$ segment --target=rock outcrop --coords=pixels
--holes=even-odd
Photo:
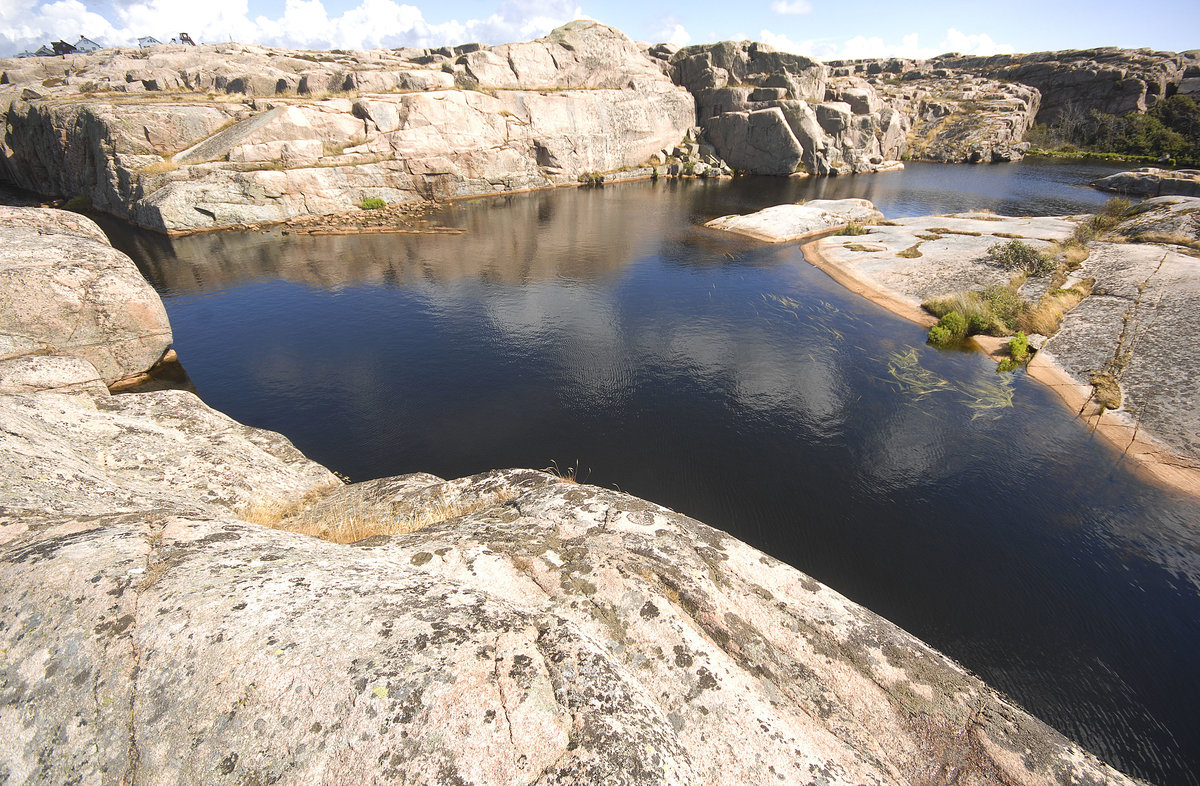
[[[86,386],[93,378],[109,385],[142,372],[160,360],[172,343],[171,328],[159,297],[127,256],[113,249],[104,233],[88,218],[71,213],[50,213],[34,208],[0,207],[0,222],[5,228],[5,241],[0,248],[0,389],[35,389],[56,387],[59,380]],[[84,367],[71,357],[87,362]]]
[[[0,104],[6,111],[0,171],[12,184],[47,195],[88,197],[93,206],[154,230],[188,230],[349,211],[367,199],[401,202],[542,187],[574,181],[581,173],[613,171],[645,163],[654,153],[677,144],[695,124],[692,98],[619,31],[593,22],[573,22],[534,42],[431,52],[309,53],[230,44],[199,47],[157,47],[147,52],[109,51],[53,62],[62,75],[47,77],[22,61],[4,61]]]
[[[666,58],[674,79],[696,97],[697,118],[717,152],[732,168],[753,174],[788,175],[800,171],[819,175],[874,171],[896,166],[904,142],[899,116],[865,84],[829,81],[826,67],[806,57],[778,52],[765,44],[742,41],[687,47],[669,54],[661,49],[650,52]]]
[[[1200,170],[1168,170],[1151,167],[1113,174],[1095,181],[1092,185],[1099,189],[1144,197],[1152,197],[1170,195],[1200,197]]]
[[[1019,160],[1030,146],[1023,141],[1038,112],[1041,98],[1038,90],[1029,86],[993,80],[963,72],[947,72],[940,69],[919,77],[896,80],[873,80],[882,98],[895,107],[904,123],[907,155],[914,159],[954,163],[992,163]]]
[[[720,532],[643,500],[521,469],[451,481],[417,474],[345,486],[275,434],[236,424],[181,390],[111,396],[103,389],[64,389],[0,394],[0,640],[1,767],[14,782],[289,783],[756,783],[765,781],[886,784],[919,782],[1124,784],[1131,782],[1002,698],[941,654],[814,580]],[[303,534],[365,516],[404,534],[377,534],[343,546]],[[40,221],[89,234],[74,218],[43,210]],[[274,530],[245,521],[271,510]],[[0,241],[17,231],[6,221]]]
[[[1018,83],[1036,88],[1042,94],[1042,105],[1037,120],[1042,123],[1053,122],[1063,112],[1085,113],[1094,109],[1103,113],[1118,115],[1147,111],[1159,101],[1175,93],[1198,94],[1196,81],[1200,76],[1200,58],[1193,52],[1176,53],[1103,47],[1094,49],[1007,55],[977,56],[943,55],[930,62],[935,67],[966,71],[991,78]]]
[[[1200,96],[1200,58],[1195,51],[1178,53],[1105,47],[1096,49],[985,56],[942,55],[929,60],[914,60],[900,58],[830,62],[834,70],[882,81],[920,81],[968,76],[1034,88],[1040,93],[1040,107],[1036,109],[1036,122],[1053,123],[1064,112],[1084,115],[1091,110],[1118,115],[1147,111],[1160,100],[1174,94]]]

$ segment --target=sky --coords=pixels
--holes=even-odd
[[[236,41],[308,49],[434,46],[472,42],[494,44],[533,39],[572,19],[589,18],[617,27],[636,40],[682,45],[748,39],[822,60],[888,56],[923,57],[953,51],[972,55],[1105,46],[1142,47],[1175,51],[1200,48],[1200,4],[1193,0],[1091,0],[1010,0],[1003,4],[938,0],[918,3],[830,0],[726,0],[720,3],[655,0],[413,0],[55,0],[0,0],[0,58],[59,39],[74,43],[81,34],[104,45],[131,45],[139,36],[150,35],[164,41],[185,30],[198,42]]]

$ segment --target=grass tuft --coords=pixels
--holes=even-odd
[[[242,520],[270,528],[306,534],[339,544],[349,544],[372,536],[408,533],[506,502],[516,495],[508,488],[478,497],[450,498],[443,493],[418,508],[408,509],[390,504],[370,503],[349,495],[323,499],[318,493],[288,504],[260,503],[246,507],[238,514]]]

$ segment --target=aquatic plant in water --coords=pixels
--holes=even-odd
[[[948,393],[957,396],[962,404],[973,411],[972,421],[996,410],[1013,407],[1014,387],[1012,379],[1007,375],[997,375],[994,379],[981,382],[953,381],[942,377],[921,365],[919,355],[915,347],[889,356],[888,369],[890,376],[899,389],[919,401],[939,393]]]

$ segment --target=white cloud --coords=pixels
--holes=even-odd
[[[1001,54],[1010,54],[1015,52],[1014,46],[1004,44],[997,44],[986,34],[967,35],[951,27],[947,32],[946,36],[941,45],[941,52],[958,52],[962,54],[982,55]]]
[[[165,40],[185,30],[199,43],[230,40],[280,46],[319,48],[363,48],[454,44],[472,41],[495,43],[529,40],[573,19],[585,18],[573,0],[505,0],[486,18],[429,23],[419,8],[389,0],[359,0],[359,5],[331,18],[322,0],[287,0],[281,17],[258,16],[251,20],[246,0],[211,0],[183,3],[173,0],[116,0],[101,15],[78,0],[63,0],[40,4],[35,0],[0,0],[0,57],[28,48],[34,48],[52,39],[75,40],[81,34],[107,45],[130,45],[141,35],[152,35]]]
[[[808,41],[797,44],[784,34],[777,34],[769,30],[762,29],[757,40],[783,52],[812,56],[812,42]]]
[[[918,59],[927,59],[941,53],[955,51],[960,53],[980,55],[1015,52],[1013,46],[995,43],[987,34],[965,34],[950,27],[938,47],[922,46],[918,32],[903,35],[898,43],[885,41],[882,37],[858,35],[839,43],[826,40],[799,42],[790,50],[822,60],[857,59],[869,59],[895,57]],[[766,37],[770,31],[763,31],[764,41],[771,43]],[[772,43],[777,49],[785,47]],[[776,37],[786,40],[786,36]]]
[[[812,5],[806,0],[780,0],[771,3],[771,10],[778,14],[787,15],[798,15],[810,13],[813,9]]]
[[[676,23],[662,28],[656,38],[657,41],[662,41],[678,47],[682,47],[688,44],[692,40],[692,36],[688,32],[681,24]]]

